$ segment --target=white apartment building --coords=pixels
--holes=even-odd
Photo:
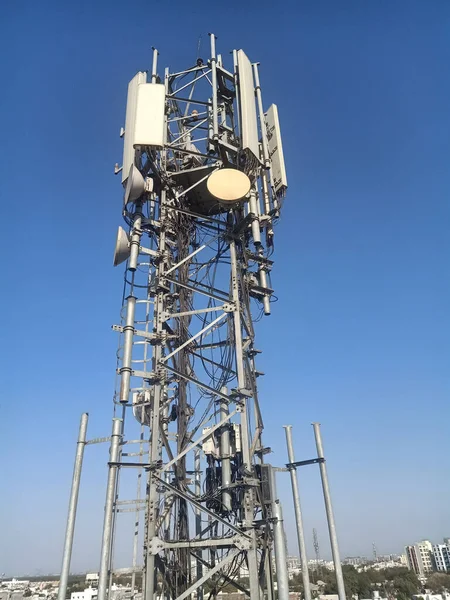
[[[450,544],[446,543],[442,544],[437,544],[433,546],[433,552],[434,560],[436,567],[437,571],[445,572],[450,571]]]
[[[407,560],[408,568],[414,571],[419,577],[424,578],[429,573],[433,571],[434,564],[433,547],[429,540],[424,540],[412,546],[406,546],[405,549]]]
[[[94,588],[88,588],[81,592],[75,592],[71,593],[71,597],[70,600],[96,600],[97,598],[98,590]]]

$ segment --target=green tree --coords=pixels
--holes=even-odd
[[[83,582],[75,582],[70,584],[69,584],[67,588],[67,596],[70,596],[72,593],[77,592],[82,592],[86,588],[86,584]]]
[[[450,590],[450,575],[445,573],[434,573],[428,577],[426,587],[430,588],[432,592],[437,594],[448,593]]]
[[[414,582],[410,577],[406,577],[396,576],[392,582],[392,587],[394,594],[397,598],[397,600],[410,600],[412,596],[418,593],[420,589],[420,585],[418,581]]]

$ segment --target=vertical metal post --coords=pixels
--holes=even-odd
[[[147,526],[146,537],[147,545],[143,576],[143,600],[154,600],[156,588],[155,565],[155,556],[150,549],[151,541],[156,534],[156,524],[159,496],[159,484],[149,470],[149,490],[147,506]],[[149,462],[155,465],[161,456],[160,434],[159,436],[161,401],[166,384],[165,377],[155,383],[154,387],[153,406],[151,420],[151,435],[149,451]],[[165,302],[163,289],[159,289],[155,299],[154,314],[154,328],[158,334],[163,330],[164,318],[163,318]],[[163,188],[161,195],[160,220],[165,219],[166,203],[166,192]],[[154,346],[154,364],[158,365],[162,356],[162,342]],[[163,253],[166,246],[165,230],[161,230],[159,241],[159,251]],[[162,260],[157,267],[157,277],[162,277],[167,267]],[[165,81],[167,87],[168,74],[166,73]]]
[[[142,469],[139,467],[137,478],[136,499],[137,500],[136,507],[134,529],[134,531],[132,565],[133,569],[131,580],[131,598],[133,599],[135,595],[136,577],[138,545],[140,514],[140,505],[139,501],[141,498],[142,476]],[[145,432],[144,427],[142,424],[140,433],[139,456],[139,462],[143,462],[144,450],[144,438]]]
[[[280,501],[277,499],[272,504],[272,514],[274,521],[273,525],[274,539],[275,558],[277,574],[277,582],[278,600],[289,600],[289,581],[287,569],[287,563],[286,542],[283,524],[283,520],[282,509]]]
[[[213,138],[214,142],[217,142],[219,138],[218,129],[218,106],[217,83],[217,68],[216,61],[217,63],[215,44],[216,36],[212,33],[210,33],[211,47],[211,71],[212,93],[212,110],[213,132]]]
[[[230,424],[226,423],[222,429],[220,439],[220,449],[222,473],[221,474],[222,492],[221,499],[223,508],[230,512],[232,506],[232,495],[228,488],[232,484],[231,477],[230,448]],[[228,416],[229,412],[228,402],[223,399],[220,402],[220,419],[223,420]],[[227,394],[227,388],[222,388],[221,392]]]
[[[265,172],[264,171],[262,178],[262,187],[264,203],[264,213],[268,216],[271,210],[270,203],[269,186],[267,178],[269,173]]]
[[[246,381],[243,357],[243,349],[241,315],[240,306],[241,301],[239,291],[240,283],[238,273],[237,254],[235,241],[231,240],[229,245],[230,251],[231,273],[231,298],[235,306],[233,313],[236,354],[236,368],[238,385],[238,389],[245,389]],[[251,548],[247,551],[247,556],[249,575],[250,600],[259,600],[260,596],[256,542],[256,533],[253,527],[249,532],[252,538]],[[247,473],[251,473],[252,467],[250,452],[247,399],[244,399],[240,412],[242,447],[242,456],[244,469]],[[246,487],[244,494],[244,518],[247,527],[251,527],[254,519],[254,493],[252,487]]]
[[[195,450],[194,459],[195,481],[195,492],[197,497],[201,496],[201,476],[200,469],[201,465],[200,460],[200,448]],[[198,582],[203,576],[202,549],[198,548],[197,552],[196,573],[196,578]],[[201,512],[199,508],[195,508],[195,524],[196,536],[200,538],[201,537],[202,525]],[[203,586],[200,586],[197,590],[197,600],[203,600]]]
[[[272,551],[268,547],[265,555],[264,566],[266,585],[266,600],[274,600],[273,580],[272,573]]]
[[[81,417],[74,466],[68,513],[62,564],[58,594],[58,600],[66,600],[66,596],[68,580],[73,544],[74,532],[79,491],[83,459],[88,421],[88,413],[83,413]]]
[[[314,432],[317,450],[318,458],[324,459],[319,464],[323,490],[326,511],[333,559],[335,570],[338,592],[339,600],[346,600],[345,588],[339,550],[335,523],[331,500],[330,490],[329,485],[326,466],[324,456],[320,427],[320,423],[313,423]]]
[[[256,191],[253,187],[250,192],[249,203],[249,209],[253,216],[253,219],[251,224],[252,230],[253,240],[256,247],[259,247],[261,243],[261,238],[259,216],[259,212],[257,202],[257,195]]]
[[[132,369],[131,367],[134,329],[134,322],[136,301],[136,297],[131,295],[127,297],[125,324],[123,328],[123,354],[122,365],[120,369],[121,382],[120,389],[120,394],[119,401],[127,404],[129,397],[131,373]]]
[[[151,81],[152,83],[156,83],[157,75],[157,69],[158,51],[156,48],[152,47],[153,53],[152,68]]]
[[[143,205],[141,201],[136,201],[134,214],[133,221],[133,227],[131,232],[130,247],[130,254],[128,264],[128,270],[132,271],[132,272],[136,271],[138,265],[139,251],[141,241],[142,233],[141,227],[143,214],[142,213]]]
[[[302,579],[303,583],[305,600],[311,600],[311,592],[305,541],[303,524],[301,507],[296,468],[290,465],[289,469],[290,473],[295,514],[297,530],[298,543],[302,572]],[[295,463],[295,458],[292,437],[292,425],[284,426],[285,430],[288,458],[289,463]]]
[[[258,67],[258,63],[253,63],[253,71],[255,82],[255,91],[257,102],[260,121],[262,146],[264,164],[265,168],[269,168],[270,164],[269,152],[268,150],[267,133],[263,108],[261,90]]]
[[[110,450],[110,460],[107,484],[103,530],[101,553],[99,577],[98,590],[98,600],[106,600],[109,570],[109,560],[111,549],[111,544],[113,516],[116,488],[116,481],[118,469],[116,463],[118,462],[122,432],[122,419],[114,418],[112,432]]]

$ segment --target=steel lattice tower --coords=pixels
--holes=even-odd
[[[286,568],[281,509],[275,490],[272,468],[264,462],[269,450],[262,442],[263,423],[258,395],[256,357],[254,324],[263,314],[270,315],[273,231],[287,186],[276,105],[264,113],[257,64],[252,64],[242,50],[233,52],[232,68],[227,70],[215,48],[215,35],[211,35],[211,57],[182,71],[157,73],[158,52],[154,49],[152,73],[138,72],[129,84],[124,139],[124,156],[121,174],[124,192],[123,215],[128,231],[119,227],[114,264],[126,263],[121,324],[113,326],[120,336],[98,598],[106,600],[113,579],[116,525],[123,509],[136,511],[132,564],[130,569],[134,594],[136,573],[143,570],[143,597],[148,600],[160,597],[182,600],[196,593],[198,598],[214,596],[229,581],[253,600],[273,597],[272,554],[275,541],[279,598],[286,594],[283,585]],[[137,475],[136,499],[123,499],[120,475],[132,469]],[[248,589],[236,580],[242,574],[248,576]],[[140,559],[141,539],[144,547],[143,563]]]

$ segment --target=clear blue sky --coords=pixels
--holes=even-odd
[[[265,105],[276,101],[280,111],[290,187],[282,218],[277,228],[273,283],[279,298],[273,316],[259,324],[260,369],[266,373],[261,385],[267,442],[274,450],[274,462],[285,463],[283,423],[294,424],[298,459],[314,455],[311,421],[321,420],[343,555],[369,553],[374,541],[380,552],[399,551],[403,545],[427,536],[436,542],[450,533],[449,434],[450,292],[449,277],[450,107],[450,2],[434,0],[231,2],[224,8],[217,2],[112,1],[40,2],[7,0],[2,5],[0,44],[2,62],[0,183],[3,207],[2,381],[0,535],[0,573],[58,572],[78,419],[82,410],[89,410],[91,436],[108,435],[117,340],[109,325],[118,321],[122,274],[111,266],[116,227],[120,223],[121,189],[112,167],[122,159],[119,129],[123,125],[127,82],[137,70],[150,68],[152,44],[159,48],[161,64],[183,69],[195,59],[198,37],[214,30],[222,53],[243,46],[253,61],[260,60]],[[94,447],[87,452],[73,569],[97,569],[107,460],[106,447]],[[318,475],[313,468],[301,473],[307,536],[311,542],[313,526],[318,529],[324,557],[329,554]],[[287,479],[280,481],[292,551],[296,551]]]

